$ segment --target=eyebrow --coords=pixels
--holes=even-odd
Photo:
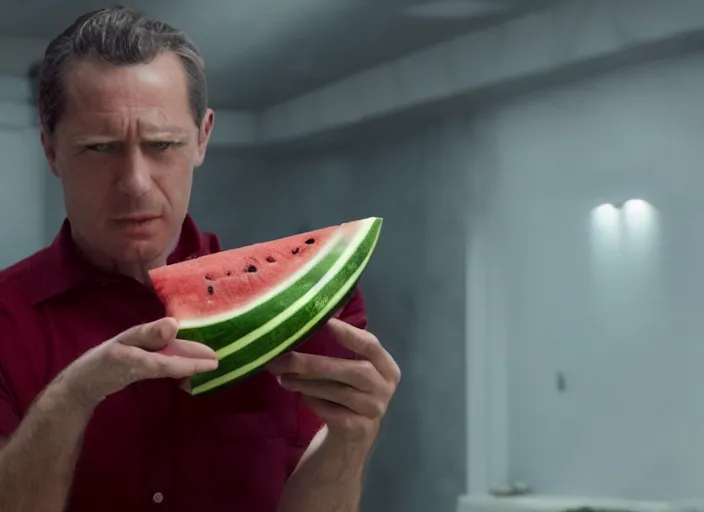
[[[69,136],[74,144],[92,144],[110,141],[118,141],[123,138],[120,136],[111,135],[110,130],[96,130],[89,133],[83,132],[78,132]],[[184,138],[188,136],[189,132],[179,127],[156,127],[152,130],[147,130],[142,134],[141,138],[145,140],[160,140],[178,138]]]
[[[179,138],[183,138],[188,136],[189,132],[181,128],[175,128],[162,127],[152,131],[148,131],[143,134],[142,138],[149,140]]]
[[[172,136],[184,136],[188,135],[189,131],[178,125],[154,125],[146,123],[140,123],[146,135],[157,134],[166,134]]]

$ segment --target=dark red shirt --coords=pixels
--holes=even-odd
[[[138,382],[111,396],[98,406],[86,431],[70,499],[69,512],[136,512],[152,510],[175,512],[273,512],[289,475],[322,423],[304,404],[300,396],[283,390],[268,372],[262,372],[210,396],[190,396],[169,379]],[[0,436],[11,436],[39,392],[65,367],[90,348],[136,324],[156,320],[164,315],[163,307],[151,290],[130,278],[107,274],[90,265],[79,255],[70,238],[70,228],[67,221],[52,245],[0,273]],[[168,260],[172,263],[221,250],[216,236],[200,232],[188,216],[177,248]],[[301,346],[300,351],[342,357],[352,357],[322,329]],[[366,328],[364,305],[358,290],[340,317],[359,328]]]

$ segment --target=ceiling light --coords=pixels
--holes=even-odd
[[[403,11],[405,15],[418,18],[457,19],[464,19],[480,17],[505,12],[507,9],[506,5],[495,1],[490,2],[485,0],[437,0],[411,6]]]

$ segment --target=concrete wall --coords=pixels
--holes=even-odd
[[[44,222],[45,208],[43,201],[45,182],[44,170],[41,151],[36,134],[31,128],[0,128],[0,220],[0,268],[11,264],[37,249],[45,242],[45,226]],[[2,115],[2,108],[0,108],[0,118]]]
[[[485,346],[506,346],[507,388],[492,390],[491,400],[507,403],[507,476],[530,483],[540,493],[590,495],[644,499],[674,499],[699,495],[704,452],[697,440],[704,429],[704,410],[697,404],[704,379],[700,370],[704,269],[704,234],[699,223],[704,213],[702,159],[704,56],[695,55],[649,65],[524,98],[474,118],[487,149],[494,154],[493,164],[483,169],[492,179],[482,193],[485,199],[484,220],[491,229],[487,258],[500,261],[494,272],[488,272],[489,314],[499,318],[502,329],[488,330]],[[616,214],[593,209],[606,202],[620,202],[635,198],[647,200],[653,209],[627,208]],[[565,375],[565,392],[556,389],[557,373]]]
[[[41,247],[45,240],[45,207],[44,200],[46,183],[45,170],[38,134],[34,125],[34,112],[28,103],[30,91],[29,82],[22,77],[0,74],[0,220],[0,268],[9,265]],[[4,53],[4,47],[0,43],[0,59]]]

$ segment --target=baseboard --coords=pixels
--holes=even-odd
[[[651,501],[639,501],[593,498],[589,497],[536,495],[529,495],[513,497],[471,496],[466,495],[459,498],[457,512],[564,512],[569,509],[584,507],[629,512],[704,512],[704,501],[691,501],[674,503]]]

